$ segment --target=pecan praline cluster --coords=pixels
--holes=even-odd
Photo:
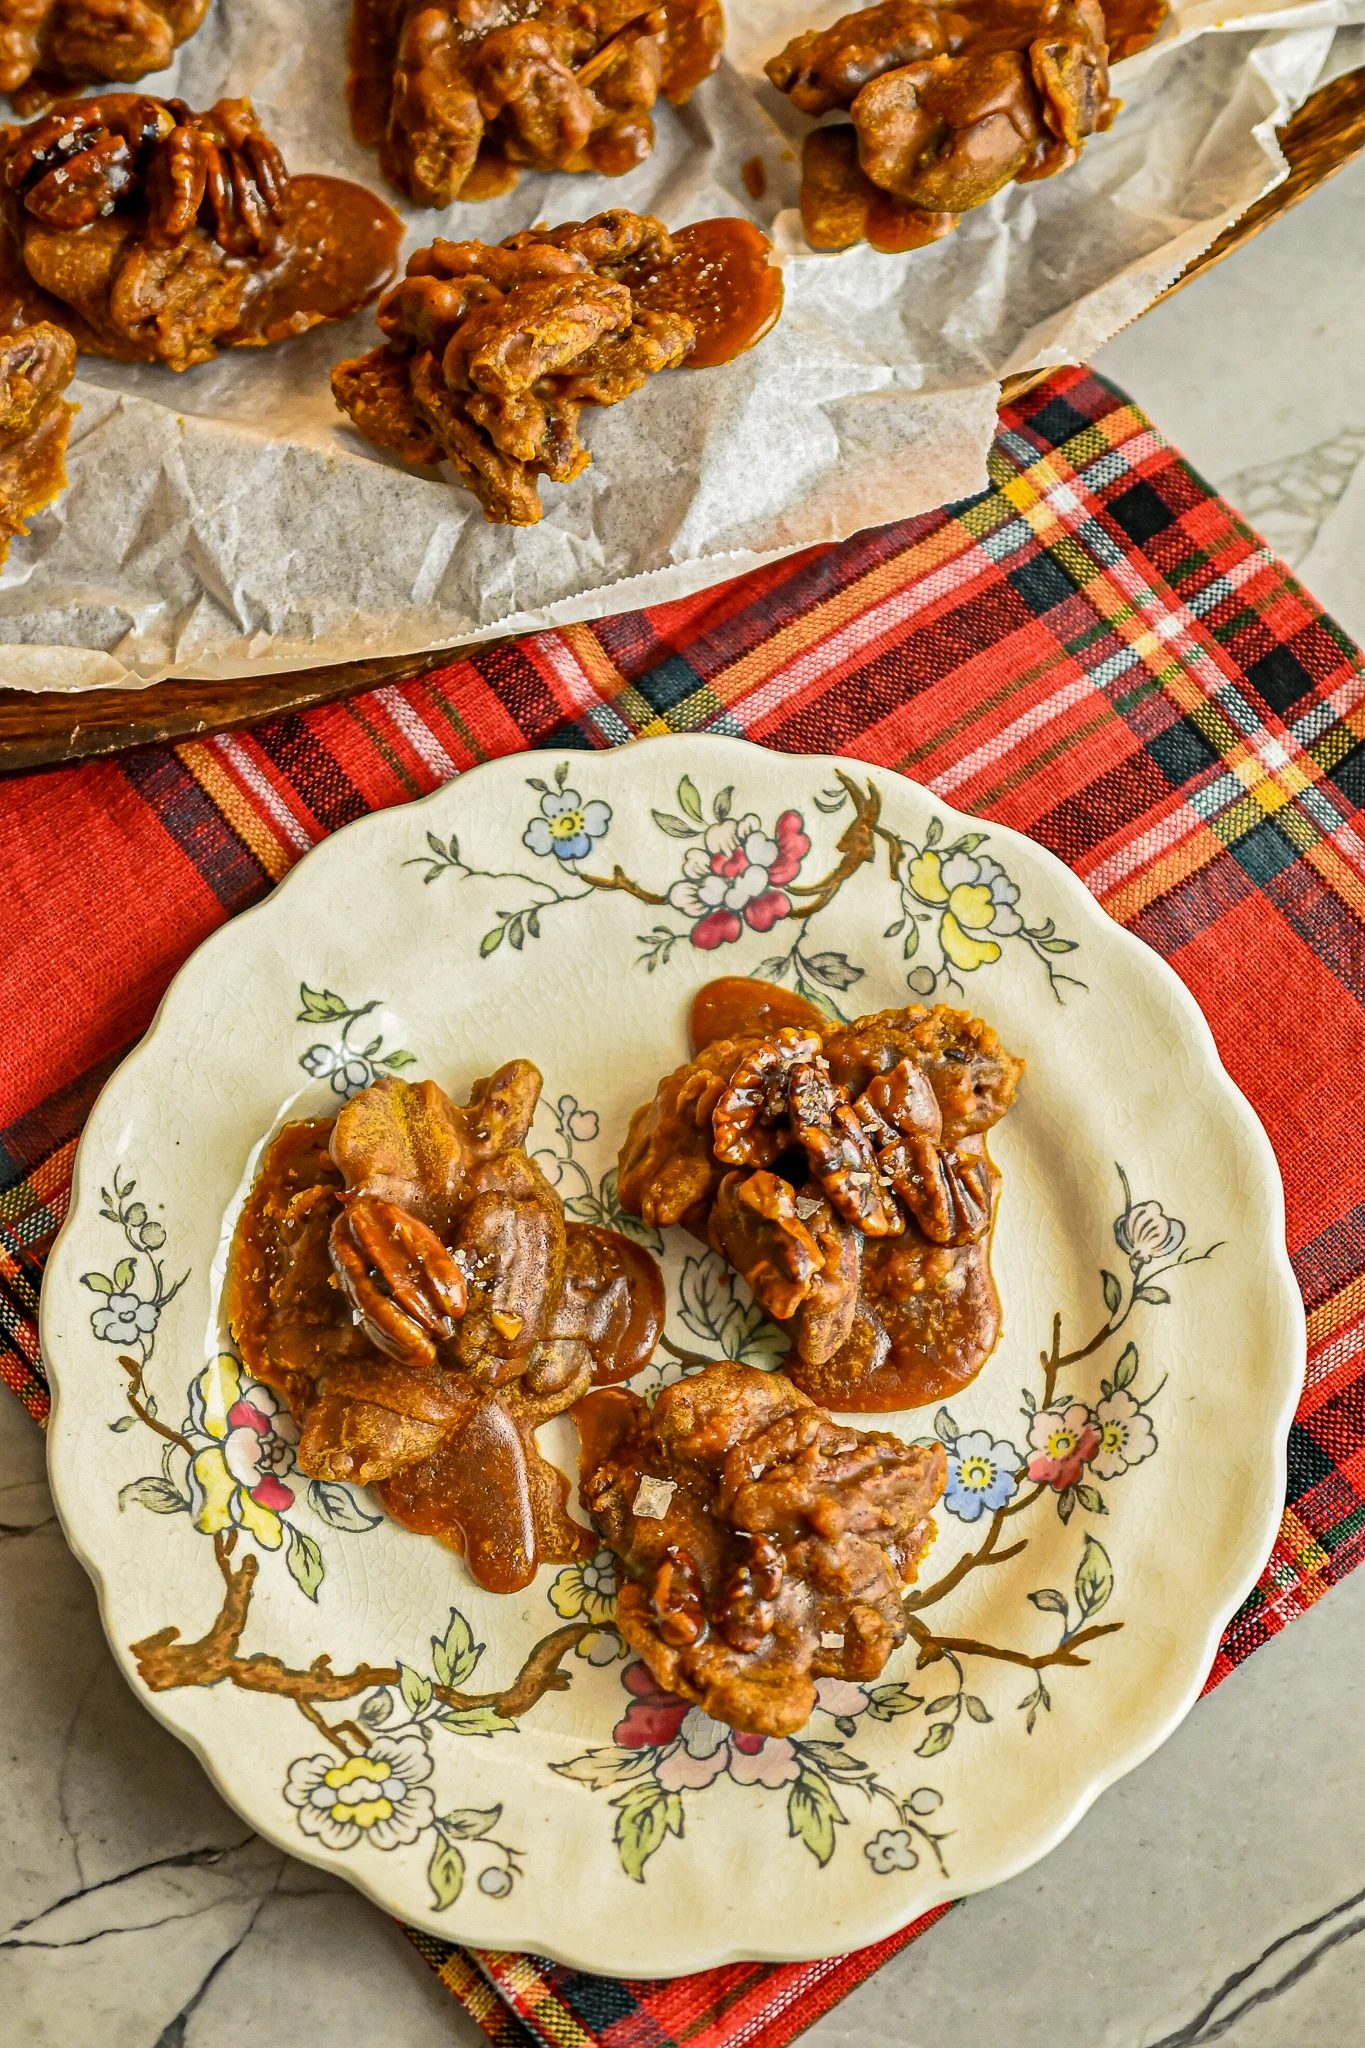
[[[176,48],[196,32],[206,16],[211,0],[0,0],[0,91],[13,95],[32,82],[135,81],[167,67]]]
[[[66,325],[83,351],[127,360],[160,361],[179,371],[214,357],[220,345],[265,342],[356,309],[391,276],[402,228],[390,208],[348,182],[324,178],[293,179],[247,98],[221,99],[208,113],[146,94],[113,93],[63,102],[28,126],[0,129],[0,202],[4,217],[4,258],[0,292],[10,316],[37,313]]]
[[[575,1411],[582,1447],[580,1499],[625,1570],[615,1615],[622,1634],[664,1689],[697,1703],[713,1718],[759,1734],[784,1735],[805,1724],[816,1702],[816,1678],[874,1679],[908,1633],[902,1598],[933,1535],[932,1511],[947,1478],[942,1445],[905,1445],[887,1433],[861,1431],[835,1421],[783,1375],[724,1360],[665,1387],[652,1407],[626,1387],[590,1394]],[[663,1516],[635,1511],[645,1477],[672,1482]]]
[[[648,156],[655,140],[651,111],[659,94],[679,104],[719,63],[725,24],[719,0],[439,0],[356,0],[352,19],[350,95],[353,125],[360,141],[378,145],[382,169],[397,187],[419,204],[443,208],[459,198],[485,199],[512,188],[522,169],[622,175]]]
[[[939,239],[1012,180],[1025,182],[1050,176],[1076,162],[1087,137],[1110,127],[1121,105],[1109,92],[1109,60],[1143,47],[1158,31],[1168,11],[1165,0],[1146,0],[1122,28],[1112,33],[1100,0],[882,0],[795,38],[765,66],[770,81],[802,112],[814,117],[847,111],[849,123],[819,127],[807,136],[803,153],[801,208],[807,239],[815,248],[839,248],[864,239],[885,250],[908,249]]]
[[[1022,1067],[984,1022],[945,1005],[919,1005],[836,1025],[811,1009],[810,1022],[758,1028],[702,1043],[691,1062],[661,1080],[653,1100],[635,1112],[619,1161],[622,1205],[655,1228],[680,1223],[722,1255],[746,1281],[758,1302],[793,1334],[791,1372],[799,1385],[837,1407],[895,1407],[942,1392],[937,1373],[962,1384],[983,1362],[998,1334],[998,1312],[985,1254],[999,1185],[983,1136],[1013,1102]],[[770,998],[794,1002],[782,990],[750,983],[755,1015]],[[878,1377],[890,1354],[894,1370]]]

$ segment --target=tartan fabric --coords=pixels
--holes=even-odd
[[[1111,913],[1170,960],[1208,1016],[1224,1061],[1265,1122],[1285,1174],[1289,1244],[1308,1313],[1309,1379],[1290,1442],[1288,1500],[1272,1562],[1224,1636],[1211,1685],[1360,1561],[1365,1550],[1365,1148],[1358,1140],[1360,1074],[1365,1068],[1365,659],[1128,400],[1086,370],[1065,370],[1002,415],[986,493],[962,504],[796,557],[677,603],[479,651],[417,680],[238,733],[9,780],[0,792],[0,869],[7,883],[9,1028],[0,1044],[0,1374],[40,1421],[47,1405],[34,1316],[43,1259],[67,1206],[74,1143],[100,1084],[146,1026],[170,976],[201,938],[268,890],[308,847],[355,816],[420,795],[477,761],[521,747],[601,749],[642,733],[714,729],[781,748],[840,751],[906,771],[955,804],[1022,829],[1063,857]],[[668,1984],[619,1983],[518,1956],[468,1952],[417,1934],[416,1946],[499,2048],[780,2048],[928,1923],[822,1964],[732,1966]]]

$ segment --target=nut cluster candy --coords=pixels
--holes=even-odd
[[[26,532],[25,518],[57,495],[65,483],[64,456],[73,407],[62,397],[73,376],[77,349],[64,329],[40,323],[0,336],[0,565],[6,558],[12,537]]]
[[[580,1499],[622,1567],[616,1614],[618,1629],[663,1689],[697,1703],[714,1718],[755,1734],[784,1735],[802,1726],[815,1706],[817,1678],[874,1679],[908,1632],[902,1597],[933,1534],[932,1511],[946,1480],[943,1446],[906,1445],[884,1432],[863,1432],[836,1422],[782,1374],[722,1360],[667,1386],[651,1409],[642,1398],[622,1386],[589,1394],[574,1411],[582,1448]],[[662,1476],[672,1487],[664,1515],[639,1513],[641,1489]]]
[[[618,1187],[623,1207],[656,1229],[679,1223],[726,1258],[765,1310],[792,1333],[793,1351],[787,1367],[798,1387],[840,1409],[892,1408],[939,1396],[970,1380],[995,1343],[1000,1319],[987,1256],[999,1182],[983,1138],[1012,1104],[1023,1067],[982,1020],[942,1005],[885,1011],[839,1025],[773,984],[724,981],[712,985],[726,1000],[710,1006],[704,989],[693,1008],[695,1057],[659,1083],[653,1099],[635,1112],[619,1158]],[[723,1036],[695,1031],[696,1019],[712,1008]]]
[[[397,188],[419,203],[443,208],[458,198],[483,199],[512,188],[522,168],[621,175],[649,156],[654,138],[651,110],[659,93],[680,104],[719,61],[725,27],[719,0],[441,0],[354,0],[349,95],[357,139],[379,147],[381,166]]]
[[[322,177],[292,178],[247,99],[222,99],[208,112],[195,112],[183,102],[130,92],[65,101],[29,126],[0,128],[0,203],[6,227],[0,267],[0,321],[47,318],[66,327],[83,351],[124,360],[161,361],[177,371],[212,358],[220,346],[274,340],[355,311],[391,277],[402,229],[392,209],[353,183]]]
[[[208,12],[209,0],[0,0],[0,91],[14,95],[37,74],[66,83],[94,81],[131,82],[161,70],[170,63],[175,49],[196,32]]]
[[[271,1143],[233,1236],[228,1317],[246,1367],[285,1396],[300,1430],[298,1465],[309,1477],[372,1485],[393,1517],[462,1551],[476,1580],[494,1591],[528,1584],[540,1561],[579,1558],[591,1541],[565,1510],[568,1482],[543,1456],[535,1432],[588,1391],[636,1372],[653,1351],[663,1320],[662,1278],[646,1253],[609,1230],[566,1220],[562,1203],[524,1147],[542,1079],[529,1061],[512,1059],[457,1105],[431,1080],[412,1085],[388,1075],[351,1098],[335,1118],[286,1125]]]
[[[803,112],[815,116],[846,109],[851,125],[824,126],[808,135],[803,154],[801,209],[807,238],[815,248],[839,248],[862,239],[888,251],[920,246],[953,231],[963,212],[982,204],[1009,182],[1046,178],[1075,162],[1087,137],[1110,126],[1121,105],[1109,92],[1108,59],[1138,50],[1156,34],[1167,12],[1165,0],[1144,0],[1122,29],[1111,30],[1099,0],[955,0],[943,6],[918,0],[880,0],[878,4],[796,37],[766,65],[768,77]]]
[[[583,408],[616,405],[660,370],[721,362],[751,346],[774,322],[781,307],[781,273],[769,264],[769,242],[747,219],[705,221],[671,236],[657,218],[617,209],[557,229],[528,229],[495,244],[438,240],[409,259],[407,276],[382,299],[376,316],[387,341],[366,355],[337,364],[331,376],[337,402],[369,440],[416,464],[449,461],[494,523],[525,525],[540,520],[539,477],[566,483],[581,474],[592,458],[577,432]]]

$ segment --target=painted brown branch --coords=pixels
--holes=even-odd
[[[622,891],[647,904],[661,906],[668,902],[667,896],[651,892],[625,874],[618,863],[608,878],[580,872],[582,880],[597,889]]]
[[[1007,1662],[1036,1671],[1056,1666],[1078,1667],[1088,1665],[1090,1659],[1073,1654],[1077,1647],[1123,1629],[1123,1622],[1095,1625],[1081,1630],[1050,1652],[1030,1654],[968,1638],[937,1637],[911,1618],[911,1631],[920,1647],[919,1669],[946,1656],[974,1656]]]
[[[789,896],[812,899],[793,910],[793,917],[807,920],[828,904],[856,870],[874,858],[882,798],[876,785],[869,781],[865,794],[841,769],[835,775],[853,801],[855,816],[836,843],[842,859],[820,882],[808,885],[786,884]]]
[[[1009,1509],[1003,1508],[996,1511],[985,1539],[975,1551],[964,1553],[949,1570],[929,1586],[908,1595],[903,1604],[907,1612],[919,1611],[936,1604],[950,1593],[973,1571],[989,1565],[998,1565],[1014,1557],[1027,1547],[1028,1538],[1021,1539],[998,1554],[994,1549]]]
[[[1027,1546],[1027,1537],[999,1552],[995,1548],[1006,1520],[1029,1508],[1048,1488],[1041,1482],[994,1512],[985,1538],[975,1550],[967,1552],[939,1579],[907,1596],[904,1604],[907,1612],[920,1611],[940,1602],[975,1570],[1011,1559]],[[1051,1350],[1039,1353],[1044,1379],[1040,1409],[1048,1408],[1054,1398],[1060,1371],[1094,1354],[1114,1331],[1108,1321],[1085,1346],[1071,1353],[1061,1354],[1061,1315],[1053,1315]],[[1026,1466],[1014,1475],[1021,1481],[1026,1475]]]
[[[240,1689],[294,1700],[333,1739],[333,1733],[309,1707],[350,1699],[371,1688],[399,1684],[397,1666],[373,1667],[363,1663],[348,1673],[335,1672],[326,1653],[305,1669],[293,1669],[269,1654],[238,1655],[258,1566],[255,1554],[247,1554],[239,1568],[231,1565],[231,1546],[215,1537],[215,1552],[226,1584],[222,1607],[207,1633],[195,1642],[184,1643],[173,1626],[130,1645],[143,1681],[154,1692],[228,1681]],[[434,1688],[435,1697],[455,1709],[487,1707],[509,1721],[526,1712],[548,1691],[565,1689],[571,1681],[560,1668],[561,1660],[595,1625],[587,1621],[567,1624],[535,1645],[512,1684],[501,1691],[475,1694],[440,1685]]]
[[[130,1384],[127,1393],[129,1404],[135,1414],[146,1426],[163,1439],[185,1450],[190,1456],[194,1456],[194,1447],[183,1435],[165,1426],[151,1415],[139,1397],[143,1368],[139,1361],[126,1354],[119,1354],[118,1361],[128,1375]]]

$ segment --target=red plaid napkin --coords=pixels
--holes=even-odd
[[[953,803],[1024,830],[1066,859],[1110,913],[1169,959],[1208,1016],[1225,1063],[1264,1119],[1285,1174],[1289,1244],[1309,1315],[1309,1381],[1290,1440],[1288,1502],[1271,1564],[1224,1636],[1212,1684],[1365,1556],[1365,1147],[1359,1143],[1360,1074],[1365,1070],[1365,659],[1131,404],[1089,372],[1068,369],[1002,415],[987,492],[974,500],[795,558],[675,604],[482,651],[410,683],[215,739],[10,780],[0,792],[0,868],[7,885],[9,1027],[0,1043],[0,1374],[41,1421],[47,1400],[34,1322],[43,1258],[67,1205],[75,1141],[99,1086],[146,1026],[170,976],[201,938],[265,892],[309,846],[361,813],[423,794],[473,762],[527,746],[598,749],[646,732],[713,729],[796,750],[839,751],[907,771]],[[501,2048],[781,2048],[938,1915],[847,1958],[791,1966],[735,1965],[664,1984],[596,1978],[530,1957],[465,1951],[414,1933],[418,1948]]]

